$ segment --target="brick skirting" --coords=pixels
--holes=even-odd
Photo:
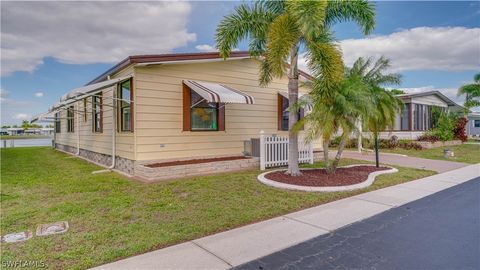
[[[152,181],[185,177],[211,174],[252,169],[258,169],[260,165],[259,163],[259,159],[252,157],[253,158],[223,161],[219,161],[204,163],[193,164],[151,168],[137,163],[135,167],[135,175],[148,181]]]
[[[112,162],[111,155],[108,155],[88,150],[84,149],[80,149],[79,155],[95,163],[100,164],[106,166],[110,166]],[[134,175],[135,173],[134,168],[135,170],[135,161],[128,159],[122,157],[116,156],[116,160],[115,169],[116,169],[130,175]],[[77,148],[72,146],[55,143],[55,148],[69,153],[76,154],[77,152]]]

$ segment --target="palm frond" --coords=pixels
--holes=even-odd
[[[271,74],[276,77],[280,77],[285,76],[288,65],[288,57],[293,49],[300,40],[301,34],[295,21],[289,14],[285,13],[275,18],[275,19],[271,24],[267,35],[268,43],[264,61],[268,62]]]
[[[250,5],[246,4],[241,4],[235,8],[234,12],[224,17],[217,27],[215,36],[216,46],[219,50],[221,56],[225,58],[229,56],[232,49],[234,49],[241,40],[245,39],[251,35],[253,39],[257,39],[256,46],[252,46],[253,53],[260,51],[264,48],[257,46],[262,44],[260,40],[264,39],[270,23],[274,18],[274,15],[259,4]]]
[[[478,73],[474,75],[474,80],[476,83],[480,83],[480,73]]]
[[[375,6],[372,2],[365,0],[330,0],[327,7],[326,14],[326,20],[325,18],[326,25],[330,26],[334,24],[339,22],[352,21],[356,22],[361,28],[364,34],[369,34],[374,29],[375,25]]]
[[[344,69],[341,52],[335,44],[324,42],[319,42],[316,40],[307,40],[307,65],[312,72],[313,76],[321,79],[314,82],[313,90],[324,94],[324,97],[328,97],[330,93],[334,91],[335,87],[342,81],[344,73]]]
[[[289,15],[293,17],[297,24],[303,36],[307,38],[323,31],[326,14],[327,0],[309,1],[299,1],[287,0],[285,4],[286,9]]]

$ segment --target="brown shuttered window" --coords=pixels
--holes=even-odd
[[[74,132],[74,106],[71,106],[67,108],[67,132],[72,133]]]
[[[100,133],[102,132],[103,124],[103,117],[102,106],[103,108],[102,99],[102,93],[99,93],[92,96],[92,128],[93,132]]]
[[[119,130],[123,132],[126,131],[133,131],[133,89],[132,80],[130,79],[119,84],[117,96],[120,100],[118,102],[119,127]]]
[[[183,131],[225,131],[225,104],[219,103],[206,102],[202,97],[185,85],[183,85]]]

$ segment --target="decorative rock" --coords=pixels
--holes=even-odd
[[[454,157],[454,152],[452,150],[448,149],[444,149],[444,157],[447,158]]]
[[[9,243],[20,242],[25,241],[29,239],[33,236],[32,232],[29,230],[26,231],[17,233],[13,233],[4,235],[1,239],[1,242]]]
[[[37,227],[36,234],[38,236],[44,236],[48,235],[65,233],[69,228],[68,222],[64,221],[59,221],[61,222],[54,222],[56,223],[38,225]]]

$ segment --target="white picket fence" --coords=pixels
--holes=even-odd
[[[274,167],[283,166],[288,164],[288,151],[289,137],[274,136],[276,135],[266,136],[262,130],[260,136],[260,164],[261,170],[265,170],[265,168],[270,167]],[[313,147],[312,143],[305,143],[303,138],[299,137],[298,141],[299,159],[299,163],[308,163],[313,164]]]

